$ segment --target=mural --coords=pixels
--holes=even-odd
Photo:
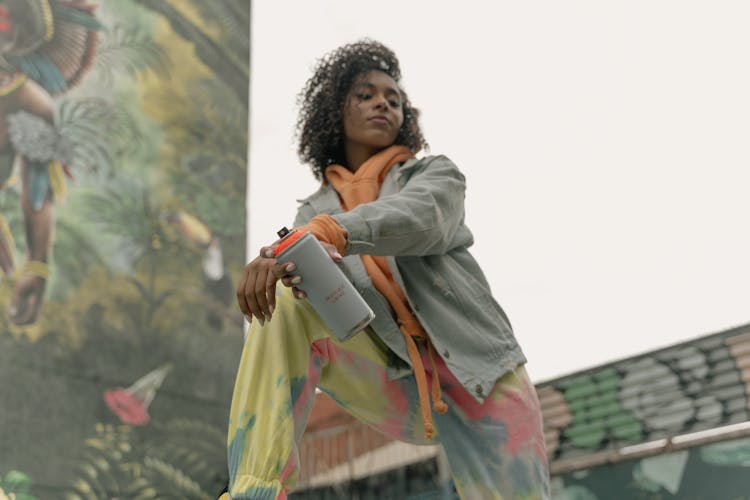
[[[250,0],[0,0],[0,381],[0,498],[157,498],[165,493],[182,498],[213,498],[226,480],[225,425],[241,341],[242,316],[233,305],[233,281],[244,265]]]

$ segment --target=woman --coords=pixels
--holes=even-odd
[[[282,498],[293,484],[298,463],[297,448],[318,386],[351,414],[393,438],[418,444],[441,443],[446,451],[457,490],[463,498],[548,498],[548,477],[539,406],[534,389],[524,369],[525,358],[515,339],[506,315],[492,298],[486,279],[467,249],[474,240],[464,221],[464,177],[450,160],[442,156],[414,157],[426,145],[418,123],[418,113],[399,86],[400,66],[393,52],[377,42],[365,40],[339,48],[322,59],[300,96],[299,155],[323,186],[300,205],[294,226],[313,232],[349,277],[377,315],[368,328],[348,340],[334,338],[304,298],[307,284],[294,274],[295,263],[274,260],[272,244],[247,266],[237,291],[239,305],[251,324],[238,373],[230,417],[229,442],[230,492],[233,499]],[[276,282],[286,285],[277,295]]]

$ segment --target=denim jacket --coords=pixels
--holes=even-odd
[[[392,352],[389,375],[397,377],[411,370],[405,342],[387,301],[375,288],[358,254],[385,256],[394,278],[404,291],[412,309],[450,370],[476,400],[481,402],[490,392],[496,380],[526,360],[515,338],[508,318],[492,296],[484,274],[468,250],[473,241],[472,233],[464,223],[465,177],[446,156],[429,156],[421,159],[412,159],[392,168],[384,180],[378,199],[343,213],[337,193],[329,183],[301,202],[294,225],[300,226],[318,214],[329,214],[347,230],[349,236],[342,268],[376,314],[369,328]]]

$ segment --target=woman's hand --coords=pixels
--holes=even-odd
[[[290,262],[282,264],[278,262],[274,255],[274,248],[278,245],[278,241],[271,246],[261,248],[259,256],[246,265],[238,286],[236,293],[239,306],[248,321],[252,322],[254,316],[262,325],[271,319],[275,305],[276,282],[296,269],[295,264]]]
[[[302,283],[302,276],[292,274],[296,269],[296,264],[292,262],[279,263],[273,254],[278,242],[270,246],[261,248],[259,256],[246,265],[236,293],[239,306],[248,321],[251,322],[253,317],[257,318],[262,325],[271,319],[275,305],[276,284],[279,279],[284,286],[291,287],[296,298],[303,299],[308,295],[298,286]],[[334,245],[321,242],[324,248],[334,262],[340,263],[343,259]]]

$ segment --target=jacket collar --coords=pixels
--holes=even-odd
[[[322,184],[319,189],[309,196],[305,198],[296,200],[300,203],[308,203],[312,205],[317,209],[320,206],[327,207],[335,209],[335,211],[325,213],[336,213],[341,212],[341,209],[337,194],[330,183]],[[405,174],[410,173],[419,161],[419,158],[413,158],[393,167],[387,174],[381,189],[389,193],[394,191],[392,184],[394,181],[401,187]]]

